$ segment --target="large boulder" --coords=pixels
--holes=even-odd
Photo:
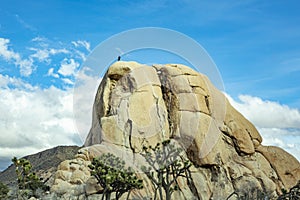
[[[146,165],[140,154],[143,146],[155,145],[159,142],[170,139],[183,149],[183,155],[194,164],[190,169],[192,181],[187,184],[184,179],[179,179],[180,191],[174,193],[174,199],[236,199],[245,198],[254,199],[259,198],[263,195],[270,199],[274,199],[281,194],[282,189],[288,190],[300,180],[300,164],[295,158],[279,148],[261,146],[262,138],[254,125],[235,109],[230,104],[222,92],[215,88],[206,76],[197,72],[186,66],[177,64],[147,66],[134,62],[119,62],[113,63],[103,78],[96,95],[93,110],[93,120],[91,129],[85,141],[85,148],[81,149],[75,159],[63,162],[57,172],[52,191],[61,195],[68,195],[67,188],[72,188],[72,195],[99,195],[102,190],[90,176],[88,166],[93,158],[108,152],[113,153],[126,161],[126,165],[130,166],[139,172],[141,165]],[[150,181],[146,176],[141,173],[139,176],[144,179],[145,188],[131,193],[132,199],[150,198],[154,191]]]

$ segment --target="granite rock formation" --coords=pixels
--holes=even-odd
[[[283,189],[288,190],[300,180],[300,164],[294,157],[278,147],[262,146],[262,138],[254,125],[235,109],[230,104],[222,92],[215,88],[206,76],[197,72],[186,66],[175,64],[148,66],[134,62],[127,62],[119,61],[110,66],[99,87],[94,101],[92,126],[85,143],[85,147],[81,149],[73,160],[66,160],[59,165],[51,191],[59,197],[70,199],[70,197],[96,199],[101,196],[99,187],[94,178],[90,176],[89,165],[93,157],[109,152],[116,154],[126,161],[126,165],[131,166],[137,171],[144,162],[140,154],[142,147],[152,145],[167,139],[170,139],[183,149],[183,153],[193,164],[191,171],[192,184],[186,184],[185,180],[179,180],[180,190],[173,194],[173,199],[240,199],[244,198],[255,199],[261,196],[266,196],[270,199],[275,199],[281,194]],[[146,176],[140,172],[139,176],[144,179],[145,189],[131,192],[130,199],[150,199],[153,194],[153,188]]]

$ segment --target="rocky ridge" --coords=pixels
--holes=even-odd
[[[186,66],[176,64],[148,66],[134,62],[120,62],[113,63],[108,70],[99,86],[94,102],[92,126],[85,143],[85,148],[80,149],[74,159],[64,161],[59,165],[51,191],[59,198],[66,199],[96,199],[101,197],[100,189],[94,178],[90,176],[90,172],[88,166],[93,158],[105,153],[110,152],[124,159],[127,165],[139,172],[140,166],[145,164],[139,153],[144,145],[153,145],[167,139],[172,139],[176,144],[184,149],[183,153],[193,164],[190,170],[192,181],[189,185],[183,179],[179,180],[180,190],[173,194],[173,199],[256,199],[263,196],[269,199],[275,199],[281,194],[283,189],[288,190],[300,180],[300,164],[295,158],[280,148],[261,145],[262,138],[253,124],[232,107],[222,92],[216,89],[205,75],[199,73]],[[129,199],[151,199],[154,191],[150,181],[142,172],[138,175],[144,179],[144,189],[133,191]]]
[[[29,160],[33,167],[33,170],[39,174],[43,179],[44,181],[48,180],[46,184],[52,184],[53,179],[53,175],[56,171],[58,166],[62,161],[74,158],[77,152],[80,148],[81,147],[75,146],[58,146],[53,148],[42,151],[35,154],[29,155],[22,158]],[[8,168],[1,172],[0,173],[0,182],[4,182],[3,183],[11,186],[15,186],[16,184],[17,176],[16,178],[15,168],[13,164],[11,164]]]

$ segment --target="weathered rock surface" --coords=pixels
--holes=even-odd
[[[249,121],[233,108],[223,94],[213,86],[207,77],[183,65],[156,65],[151,67],[134,62],[116,62],[108,70],[99,87],[95,98],[92,127],[85,143],[86,147],[80,150],[75,159],[62,162],[57,172],[52,191],[65,199],[77,195],[79,199],[90,198],[98,198],[102,190],[91,177],[88,166],[93,158],[108,152],[113,153],[125,160],[127,165],[139,171],[141,165],[145,164],[139,153],[144,145],[153,145],[167,139],[172,139],[185,150],[184,154],[194,163],[191,169],[192,183],[187,184],[185,180],[179,179],[180,190],[172,195],[173,199],[239,199],[244,198],[255,199],[264,195],[270,199],[274,199],[281,194],[282,189],[288,190],[300,180],[300,163],[293,157],[278,147],[266,147],[261,144],[262,138],[255,127]],[[150,199],[153,195],[153,188],[146,176],[140,172],[139,176],[144,179],[144,189],[131,192],[131,199]]]

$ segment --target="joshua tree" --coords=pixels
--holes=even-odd
[[[24,158],[18,159],[15,156],[12,160],[16,168],[17,179],[18,183],[18,187],[17,198],[20,198],[20,191],[22,191],[21,197],[22,196],[29,197],[34,196],[32,197],[37,197],[37,193],[36,193],[38,189],[47,190],[48,188],[35,173],[36,172],[32,172],[32,166],[30,162]]]
[[[98,158],[94,158],[89,168],[92,170],[91,173],[97,180],[100,185],[103,189],[103,194],[102,199],[110,200],[112,192],[115,192],[115,198],[118,199],[125,193],[128,192],[127,198],[128,200],[131,190],[136,189],[143,189],[143,180],[137,178],[133,170],[129,167],[125,170],[125,162],[118,157],[110,153],[107,154],[103,154]]]
[[[157,193],[157,189],[161,200],[163,199],[163,195],[162,188],[165,192],[166,200],[170,200],[173,192],[179,189],[179,186],[177,180],[180,176],[188,179],[189,175],[188,170],[190,168],[191,164],[189,160],[180,155],[181,149],[176,147],[174,143],[171,143],[171,140],[167,140],[160,143],[162,144],[158,143],[155,147],[148,146],[150,147],[143,147],[143,151],[141,155],[145,158],[147,162],[150,166],[148,168],[144,166],[142,168],[143,171],[151,181],[155,188],[155,195],[154,199],[156,199]]]

